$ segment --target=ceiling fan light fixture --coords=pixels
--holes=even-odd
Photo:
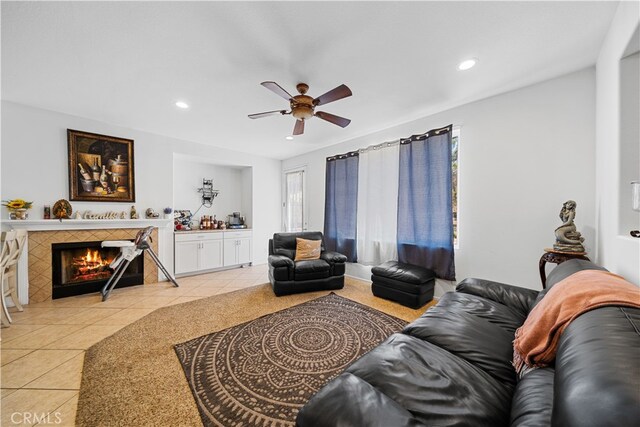
[[[464,71],[472,68],[477,64],[478,60],[477,58],[470,58],[468,59],[463,61],[458,64],[458,70]]]
[[[261,85],[289,101],[290,111],[282,110],[277,110],[247,115],[251,119],[255,119],[275,115],[291,115],[296,119],[293,132],[291,136],[286,136],[286,140],[292,140],[294,136],[304,134],[305,122],[311,118],[316,117],[341,127],[345,127],[352,121],[345,118],[321,111],[315,111],[316,106],[323,105],[351,96],[352,92],[347,86],[343,84],[331,90],[316,98],[314,98],[306,94],[310,87],[305,83],[298,83],[296,87],[299,94],[294,96],[290,95],[286,90],[276,83],[272,81],[264,81]]]
[[[189,106],[186,102],[182,101],[176,101],[175,104],[175,106],[181,109],[188,109],[189,107]]]

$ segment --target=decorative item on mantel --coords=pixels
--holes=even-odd
[[[163,210],[165,220],[166,219],[171,219],[172,217],[172,215],[171,215],[173,211],[171,207],[165,207]]]
[[[10,213],[10,218],[13,219],[26,220],[28,216],[28,211],[32,206],[33,202],[27,202],[22,199],[15,199],[3,201],[2,205],[7,207]]]
[[[68,200],[63,199],[59,199],[53,206],[52,211],[54,218],[61,220],[70,218],[72,214],[72,207]]]
[[[139,217],[134,205],[132,205],[130,211],[130,219],[139,219]]]
[[[582,243],[584,239],[578,231],[574,223],[576,212],[576,202],[572,200],[569,200],[564,203],[559,215],[560,218],[564,223],[555,230],[556,242],[553,246],[554,250],[559,252],[582,253],[586,253]]]
[[[119,212],[115,211],[109,211],[105,213],[94,213],[90,211],[85,211],[83,215],[79,218],[75,217],[78,219],[88,219],[111,220],[124,219],[126,216],[126,211]]]
[[[159,213],[155,212],[155,210],[151,208],[147,208],[145,212],[145,217],[148,219],[155,219],[159,218]]]

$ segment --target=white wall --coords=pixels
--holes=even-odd
[[[30,218],[42,218],[43,205],[52,204],[59,199],[69,197],[67,171],[67,128],[133,139],[135,151],[136,207],[141,214],[149,206],[157,210],[173,205],[174,194],[173,185],[174,176],[173,165],[174,154],[189,156],[193,159],[215,159],[216,164],[252,167],[252,207],[261,214],[253,217],[254,263],[265,263],[268,253],[268,238],[281,227],[280,199],[281,161],[166,137],[112,125],[96,121],[3,101],[2,106],[2,121],[1,192],[4,200],[20,197],[35,202],[30,214]],[[74,210],[92,210],[96,212],[128,209],[130,204],[116,203],[72,202]],[[173,245],[167,245],[169,249],[162,255],[166,263],[172,265]],[[6,219],[8,214],[3,207],[1,216]]]
[[[595,205],[594,198],[595,172],[594,146],[595,76],[591,68],[532,86],[462,106],[373,134],[283,161],[283,170],[300,165],[307,165],[309,204],[309,230],[323,230],[325,157],[363,147],[407,136],[450,124],[461,126],[459,190],[459,217],[460,247],[456,252],[457,281],[467,277],[481,277],[541,290],[538,261],[544,250],[555,242],[554,229],[561,224],[558,215],[564,201],[572,199],[578,203],[576,225],[585,237],[587,250],[593,250],[595,243]],[[438,281],[437,293],[452,289],[448,282]],[[366,272],[350,268],[350,274],[366,276]]]
[[[217,165],[202,161],[195,161],[176,154],[173,164],[174,169],[173,192],[173,208],[180,210],[190,210],[193,214],[200,208],[202,201],[202,193],[198,192],[204,178],[213,180],[214,189],[219,190],[219,194],[214,200],[210,208],[203,206],[196,214],[194,219],[198,219],[203,215],[216,215],[218,220],[227,220],[227,216],[235,212],[241,212],[242,216],[246,214],[245,209],[250,210],[251,192],[251,185],[245,188],[243,179],[245,169],[250,170],[250,167],[234,167]]]
[[[628,209],[628,203],[620,197],[631,198],[631,189],[629,183],[621,179],[621,164],[627,151],[638,151],[625,149],[625,144],[640,144],[638,140],[623,139],[620,127],[622,115],[620,108],[621,102],[621,59],[628,53],[627,49],[634,34],[637,39],[637,30],[640,23],[640,4],[636,2],[620,2],[609,31],[601,49],[596,66],[596,184],[596,201],[598,234],[597,259],[604,267],[625,277],[636,284],[640,283],[640,239],[635,239],[626,234],[622,234],[623,228],[619,223],[620,218],[626,216],[620,214],[620,209]],[[636,157],[635,162],[640,162]]]

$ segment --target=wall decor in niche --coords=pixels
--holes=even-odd
[[[69,197],[71,201],[135,202],[134,163],[133,140],[67,129],[69,165]]]

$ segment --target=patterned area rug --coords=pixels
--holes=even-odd
[[[268,425],[294,426],[298,411],[319,389],[362,355],[405,326],[407,322],[332,293],[326,296],[211,334],[174,346],[197,404],[203,422],[205,426]]]

